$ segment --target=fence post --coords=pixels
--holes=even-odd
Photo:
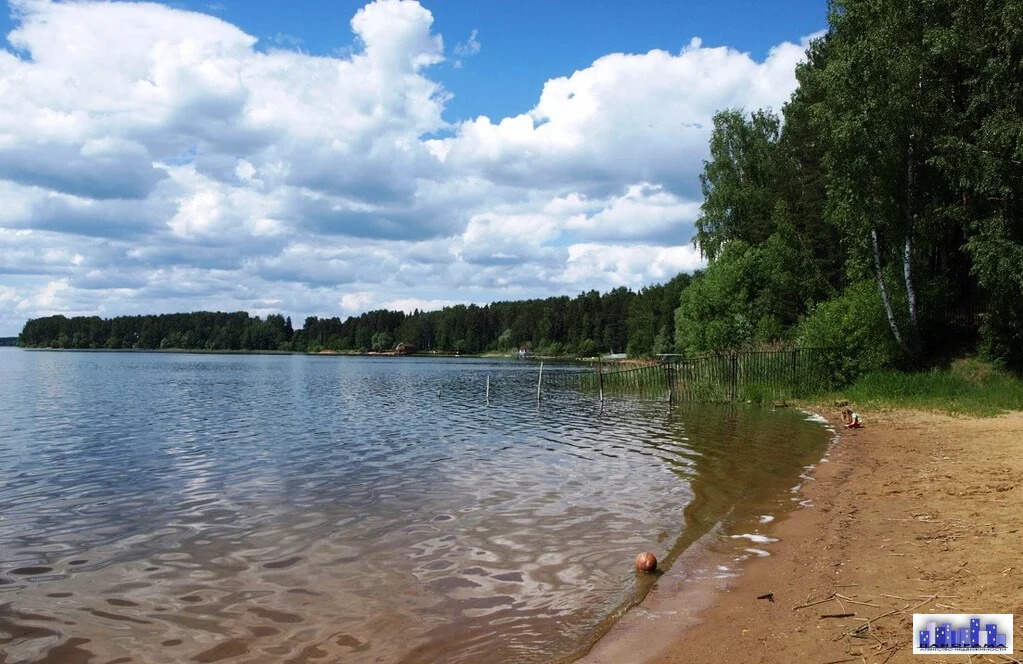
[[[665,363],[665,373],[667,392],[667,396],[669,408],[672,404],[673,398],[671,376],[671,365],[670,361]]]
[[[602,362],[598,359],[597,371],[598,373],[599,394],[601,405],[604,400],[604,382],[602,368]]]
[[[731,396],[731,400],[735,402],[737,395],[738,367],[738,356],[736,352],[732,352],[730,359],[730,376]]]
[[[799,396],[800,392],[798,378],[798,365],[799,349],[795,347],[792,352],[792,360],[791,364],[792,370],[792,386],[793,396]]]

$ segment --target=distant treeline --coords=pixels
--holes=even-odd
[[[17,341],[17,337],[0,337],[0,347],[7,346],[15,346]]]
[[[38,348],[76,349],[144,349],[237,350],[287,350],[295,335],[290,319],[280,315],[270,315],[263,319],[242,312],[230,313],[197,312],[189,313],[134,316],[124,316],[106,319],[95,316],[70,318],[60,315],[29,320],[17,340],[18,346]]]
[[[111,318],[53,316],[29,320],[17,341],[20,346],[74,349],[179,349],[319,352],[323,350],[362,352],[391,350],[399,343],[411,344],[416,350],[455,353],[508,352],[525,347],[539,354],[565,356],[590,356],[600,352],[625,352],[637,356],[671,352],[674,346],[674,314],[681,292],[693,278],[683,273],[666,284],[645,287],[637,293],[623,287],[604,294],[592,291],[577,296],[447,307],[438,311],[406,313],[380,310],[345,319],[308,317],[299,331],[294,329],[290,318],[277,314],[263,318],[243,312],[231,313],[200,312]]]
[[[401,342],[413,344],[417,349],[464,353],[516,350],[525,346],[539,354],[585,356],[610,352],[644,355],[672,352],[674,344],[674,312],[681,292],[691,279],[690,275],[680,275],[666,284],[647,287],[636,293],[622,287],[602,295],[592,290],[573,298],[565,297],[492,303],[488,305],[459,305],[432,312],[414,312],[410,315],[388,311],[374,311],[342,321],[338,318],[307,318],[302,330],[302,339],[307,349],[362,350],[383,350]]]

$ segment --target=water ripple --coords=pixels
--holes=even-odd
[[[51,661],[68,653],[124,662],[235,661],[552,661],[579,649],[607,616],[650,584],[632,572],[631,561],[639,549],[670,559],[685,545],[747,505],[754,515],[777,510],[771,487],[788,487],[821,450],[828,436],[796,416],[725,407],[665,410],[664,404],[618,397],[601,406],[593,395],[550,386],[536,403],[536,367],[527,363],[457,360],[23,352],[0,349],[0,479],[0,643],[11,662]],[[491,402],[484,400],[487,375],[491,380]]]

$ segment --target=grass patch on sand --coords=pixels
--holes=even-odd
[[[890,409],[903,408],[946,413],[952,415],[993,416],[1009,411],[1023,409],[1023,380],[998,369],[989,363],[973,358],[957,360],[947,367],[916,373],[907,373],[889,370],[873,372],[863,376],[834,398],[847,401],[862,409]]]

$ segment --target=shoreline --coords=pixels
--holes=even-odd
[[[841,435],[826,451],[798,492],[806,507],[794,507],[765,531],[778,541],[764,547],[771,555],[745,560],[738,575],[717,579],[702,578],[686,563],[716,564],[723,553],[694,550],[679,558],[638,605],[632,608],[576,662],[598,664],[624,661],[673,664],[696,661],[781,663],[788,662],[912,662],[912,613],[1023,613],[1023,567],[1018,561],[1023,521],[1023,454],[1023,411],[991,418],[958,418],[905,410],[865,414],[865,428],[844,431],[836,418],[828,421]],[[996,655],[973,655],[972,663],[1015,661]],[[965,654],[944,661],[965,661]]]
[[[604,360],[586,357],[531,355],[522,358],[514,352],[502,353],[488,352],[472,354],[466,353],[419,351],[412,353],[400,353],[393,351],[350,351],[328,350],[313,351],[293,350],[248,350],[169,348],[60,348],[10,345],[0,346],[35,352],[104,353],[148,353],[171,354],[234,355],[298,355],[314,357],[387,357],[410,358],[465,359],[501,360],[515,360],[534,363],[548,362],[584,365],[592,365],[601,362],[608,366],[618,366],[632,368],[656,364],[647,359]]]
[[[11,345],[3,346],[31,352],[80,353],[141,353],[219,355],[299,355],[313,357],[391,357],[406,358],[473,359],[522,359],[512,354],[463,354],[432,352],[427,351],[412,353],[399,353],[392,351],[369,351],[365,352],[325,350],[318,351],[286,350],[269,350],[197,349],[179,348],[62,348],[22,346]],[[569,358],[538,356],[531,356],[527,360],[569,362],[580,362],[581,360]]]
[[[841,426],[821,416],[818,409],[794,408],[806,416],[807,423],[819,426],[832,437],[820,454],[798,477],[796,485],[776,497],[781,509],[770,509],[770,516],[761,517],[751,512],[747,516],[749,527],[760,539],[743,542],[743,535],[726,535],[725,530],[732,529],[722,521],[684,550],[668,569],[658,572],[659,577],[643,598],[618,617],[611,626],[594,641],[586,651],[570,661],[574,664],[618,664],[625,661],[633,662],[648,661],[651,653],[666,652],[678,641],[686,637],[688,631],[700,623],[703,612],[714,606],[753,562],[773,555],[770,550],[780,540],[775,534],[778,524],[786,521],[796,512],[806,509],[807,503],[804,488],[815,480],[812,473],[821,465],[829,462],[829,455],[839,443]]]

